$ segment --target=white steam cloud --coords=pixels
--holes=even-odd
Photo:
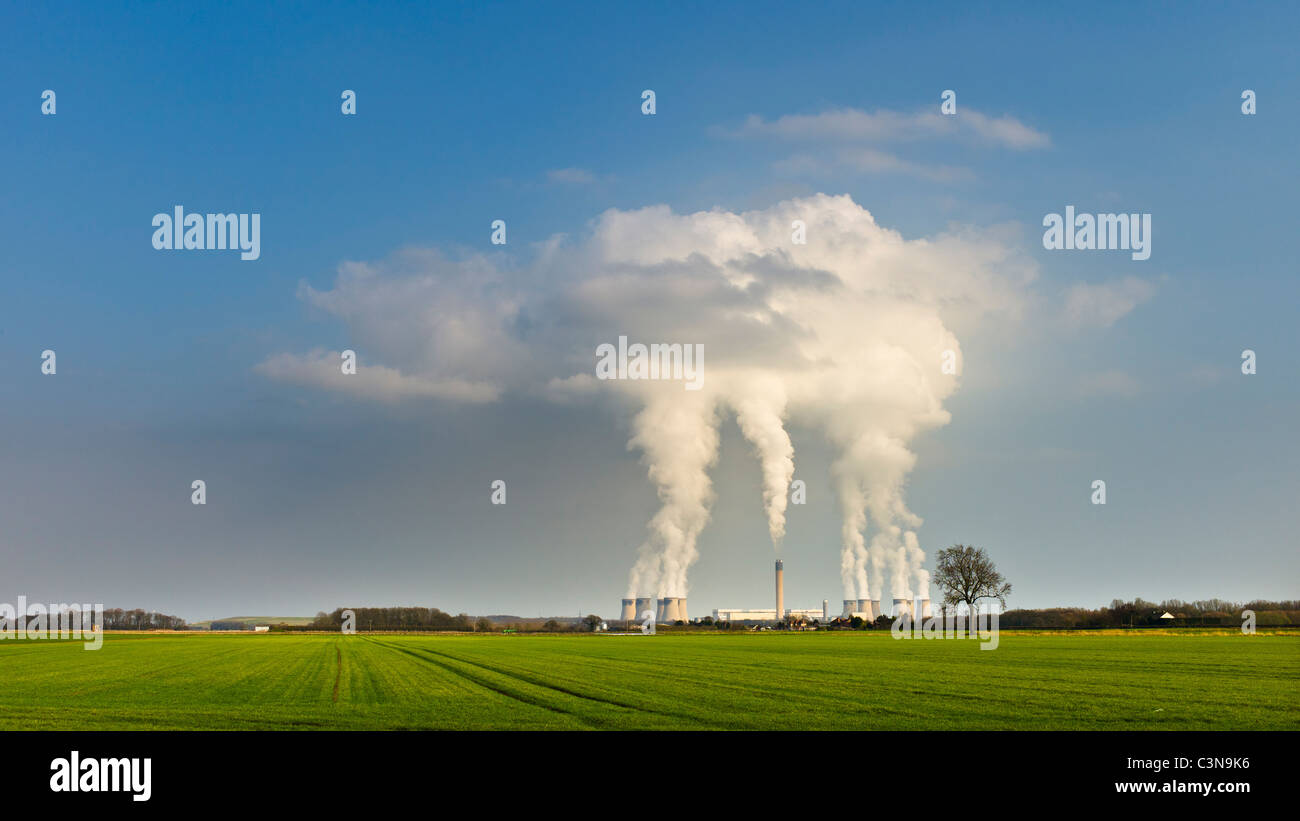
[[[718,210],[680,215],[663,206],[601,214],[581,241],[554,239],[542,245],[536,259],[518,270],[485,256],[456,261],[425,251],[405,251],[382,263],[343,266],[333,291],[302,290],[311,303],[344,319],[367,360],[386,367],[379,397],[440,395],[476,401],[513,391],[568,398],[607,394],[632,417],[630,448],[640,453],[661,502],[629,575],[627,596],[684,596],[714,495],[709,472],[718,457],[720,423],[732,415],[757,456],[762,478],[762,503],[774,547],[783,540],[795,455],[786,424],[822,430],[838,454],[830,473],[842,516],[842,579],[845,599],[927,596],[929,580],[916,530],[922,522],[904,503],[905,484],[917,458],[908,446],[918,434],[949,422],[943,402],[956,389],[962,353],[954,330],[973,328],[991,315],[1017,315],[1036,268],[993,231],[960,230],[911,241],[880,225],[848,196],[816,195],[741,214]],[[701,390],[685,390],[682,381],[594,380],[593,351],[623,335],[639,343],[702,344],[707,355]],[[311,357],[295,375],[293,356],[277,355],[261,370],[285,381],[330,386]],[[795,245],[790,234],[795,219],[806,224],[807,243]],[[957,375],[942,372],[945,355],[955,359]]]
[[[763,502],[767,514],[769,531],[774,547],[779,548],[784,540],[788,494],[794,474],[794,449],[784,425],[787,401],[784,386],[780,380],[766,375],[759,375],[745,382],[734,405],[737,422],[745,438],[753,445],[761,466]]]

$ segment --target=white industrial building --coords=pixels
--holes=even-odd
[[[713,611],[714,621],[731,622],[753,621],[758,622],[773,622],[787,618],[801,618],[808,621],[821,620],[829,620],[829,601],[823,600],[821,609],[788,609],[784,607],[783,561],[775,560],[775,609],[736,609],[720,608]]]
[[[713,610],[713,620],[726,622],[737,621],[765,621],[769,622],[777,620],[777,611],[773,609],[742,609],[721,608]],[[808,620],[822,620],[824,616],[823,609],[785,609],[785,617],[802,617]]]

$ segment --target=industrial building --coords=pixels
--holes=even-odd
[[[772,622],[777,620],[776,609],[756,609],[720,608],[712,611],[714,620],[726,622],[738,621],[761,621]],[[786,609],[783,617],[801,617],[808,620],[821,620],[825,617],[822,609]]]
[[[809,621],[829,619],[829,602],[823,599],[822,609],[787,609],[784,605],[784,574],[783,561],[778,559],[775,563],[775,609],[744,609],[720,608],[713,611],[713,620],[726,622],[739,621],[762,621],[771,622],[783,620],[787,618],[801,618]]]
[[[823,600],[821,609],[786,609],[784,598],[784,561],[777,559],[775,563],[775,607],[771,609],[731,608],[719,608],[712,611],[713,620],[724,622],[776,622],[791,618],[827,622],[832,619],[829,600]],[[690,622],[685,597],[638,597],[621,599],[620,612],[622,621],[640,621],[649,612],[654,614],[655,621],[661,623]],[[844,618],[858,617],[871,623],[884,614],[880,599],[843,599],[843,609],[840,616]],[[893,603],[893,617],[912,616],[914,603],[905,598],[894,598]],[[921,618],[930,618],[932,614],[930,599],[920,600]]]

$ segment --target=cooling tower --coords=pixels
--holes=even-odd
[[[781,560],[776,560],[775,565],[776,620],[781,621],[784,617],[783,563]]]
[[[900,618],[906,614],[906,615],[910,616],[910,609],[908,600],[905,598],[896,598],[893,600],[894,614],[895,618]]]
[[[927,619],[932,617],[932,613],[931,602],[929,598],[926,598],[921,601],[922,610],[921,615],[921,619]]]
[[[636,620],[637,615],[635,605],[635,600],[631,598],[623,598],[621,601],[621,611],[620,620],[627,621]]]
[[[687,609],[687,601],[685,597],[676,599],[677,607],[677,618],[684,622],[689,622],[689,619]]]
[[[871,599],[872,607],[872,611],[875,616],[883,615],[883,611],[881,607],[881,603],[880,599]]]
[[[874,609],[873,611],[871,600],[866,598],[862,598],[857,600],[855,608],[857,612],[869,614],[867,618],[870,620],[874,620]]]
[[[666,620],[667,608],[669,599],[665,597],[661,597],[656,600],[656,610],[655,621],[660,624]]]
[[[635,609],[635,614],[634,618],[639,621],[645,618],[645,613],[648,611],[654,612],[655,608],[655,604],[653,599],[648,597],[639,597],[635,599],[636,604]]]
[[[847,599],[843,601],[843,611],[842,616],[846,618],[850,617],[857,607],[857,603],[855,599]]]

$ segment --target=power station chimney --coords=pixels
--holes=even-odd
[[[621,614],[620,619],[624,621],[633,621],[637,619],[635,603],[635,599],[631,598],[623,598],[621,601]]]
[[[829,600],[823,600],[823,607],[822,609],[823,613],[822,617],[823,621],[828,621],[831,617],[830,613]]]
[[[775,563],[775,580],[776,602],[776,619],[779,623],[784,617],[784,600],[783,577],[783,562],[778,559]]]

